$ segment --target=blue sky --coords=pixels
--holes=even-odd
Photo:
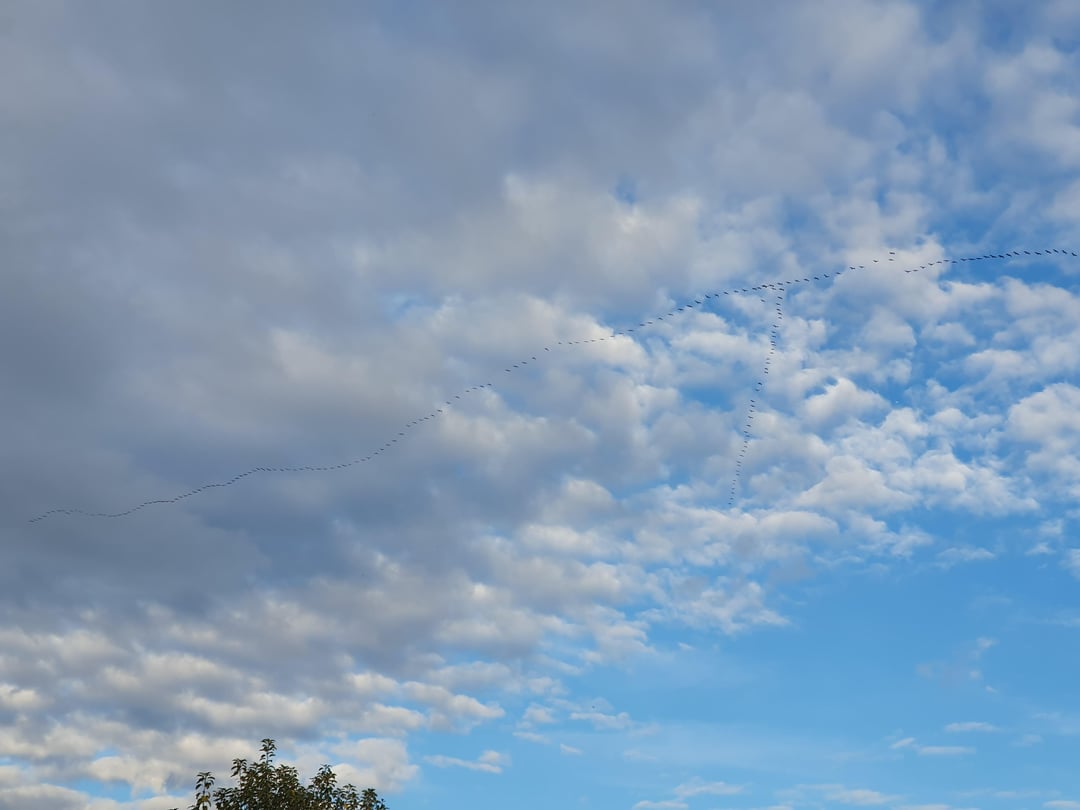
[[[1080,808],[1080,541],[1076,536],[1080,465],[1080,98],[1076,90],[1080,13],[1074,3],[939,5],[848,0],[735,9],[706,3],[340,3],[252,8],[17,2],[0,15],[0,381],[0,810],[158,810],[190,804],[195,774],[253,754],[265,736],[308,777],[327,762],[346,780],[377,787],[392,808],[569,806],[599,810],[784,810],[856,807],[914,810]]]

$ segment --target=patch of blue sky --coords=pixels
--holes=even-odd
[[[140,798],[151,798],[158,794],[145,790],[135,791],[130,784],[119,780],[115,781],[103,781],[91,779],[79,779],[67,784],[71,789],[84,792],[93,797],[103,799],[110,799],[117,802],[125,802]]]
[[[1016,742],[1034,730],[1027,687],[1034,650],[1042,650],[1035,694],[1063,694],[1078,666],[1074,629],[998,620],[981,607],[988,592],[1022,593],[1033,609],[1054,609],[1054,600],[1046,595],[1046,574],[1035,560],[1013,555],[947,572],[913,564],[887,574],[854,576],[843,570],[792,590],[798,607],[792,625],[719,640],[712,633],[657,628],[651,637],[663,649],[658,658],[634,661],[623,671],[596,671],[576,681],[581,694],[597,693],[655,733],[621,744],[634,747],[641,759],[625,769],[653,773],[653,789],[698,775],[730,782],[751,781],[758,790],[780,790],[808,780],[827,783],[859,780],[887,793],[911,794],[914,785],[926,794],[911,799],[928,801],[965,783],[978,788],[989,764],[1000,789],[1029,787],[1027,766],[1016,763]],[[1073,745],[1056,750],[1048,767],[1059,774],[1058,788],[1067,791],[1080,787],[1075,777],[1060,781]],[[949,731],[949,725],[975,722],[995,727],[993,731]],[[1055,711],[1076,712],[1076,703],[1057,701]],[[1054,576],[1062,590],[1072,587],[1060,571]],[[981,671],[992,666],[993,678]]]
[[[627,206],[632,207],[636,205],[639,201],[638,181],[631,175],[627,174],[621,174],[618,178],[613,188],[612,193],[615,199]]]
[[[393,292],[380,296],[380,309],[390,323],[398,323],[417,318],[424,313],[429,313],[434,307],[432,299],[428,296],[411,292]]]

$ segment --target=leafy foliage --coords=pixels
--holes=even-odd
[[[195,801],[189,810],[291,810],[387,810],[386,805],[373,788],[366,788],[361,795],[351,783],[338,787],[336,776],[328,765],[323,765],[307,787],[301,783],[295,767],[284,765],[272,765],[276,747],[274,739],[262,739],[260,759],[251,763],[244,759],[233,759],[231,775],[238,783],[233,787],[213,788],[215,779],[211,772],[202,772],[197,775]]]

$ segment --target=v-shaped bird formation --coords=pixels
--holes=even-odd
[[[563,341],[541,348],[536,353],[505,367],[504,373],[509,374],[550,357],[560,349],[611,340],[638,332],[707,304],[710,300],[751,293],[762,296],[767,292],[774,293],[774,318],[769,335],[769,349],[759,376],[753,387],[742,429],[742,444],[734,463],[728,506],[734,507],[742,475],[744,461],[753,437],[753,421],[759,407],[772,362],[779,348],[779,335],[783,317],[783,304],[786,292],[794,286],[835,279],[846,273],[864,270],[896,261],[896,253],[891,250],[886,258],[872,260],[870,264],[850,265],[835,272],[732,288],[703,294],[629,327],[615,330],[601,337]],[[121,518],[150,507],[178,503],[213,489],[229,487],[258,474],[322,473],[336,471],[372,462],[393,448],[421,424],[438,418],[463,399],[485,389],[492,389],[496,386],[491,381],[469,387],[450,397],[429,413],[404,424],[378,447],[359,457],[335,464],[292,466],[258,466],[239,473],[226,480],[204,484],[177,495],[144,501],[118,511],[96,511],[78,508],[55,508],[31,518],[29,523],[37,523],[50,517],[64,515],[91,518]],[[936,266],[1043,256],[1078,257],[1078,252],[1056,248],[1039,250],[1017,250],[973,256],[941,259],[903,270],[908,274],[920,272]]]

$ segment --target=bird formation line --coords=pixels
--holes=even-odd
[[[436,419],[463,398],[494,386],[491,381],[462,390],[430,413],[402,425],[394,437],[366,455],[346,462],[331,465],[265,466],[254,467],[220,482],[208,483],[172,497],[147,500],[117,512],[93,511],[76,508],[57,508],[42,513],[30,519],[28,523],[36,523],[52,516],[66,515],[93,518],[122,518],[152,506],[175,504],[210,490],[228,487],[257,474],[327,472],[341,470],[367,463],[384,454],[421,424]],[[838,278],[846,273],[863,270],[895,261],[896,253],[891,251],[886,259],[874,259],[868,264],[849,265],[833,272],[748,286],[741,286],[703,294],[673,307],[668,313],[656,315],[633,326],[613,331],[609,334],[598,337],[564,341],[540,349],[536,354],[507,366],[504,371],[509,374],[534,362],[554,349],[604,342],[645,329],[699,307],[714,299],[767,290],[785,290],[795,285]],[[1078,252],[1055,248],[1040,250],[1017,250],[966,257],[944,258],[906,269],[904,273],[916,273],[938,266],[992,260],[1044,256],[1079,256]],[[741,472],[741,455],[736,476]],[[744,432],[744,452],[748,442]]]
[[[757,406],[756,398],[763,390],[770,370],[770,366],[778,348],[779,331],[783,320],[783,301],[786,287],[782,287],[775,297],[775,316],[769,336],[769,348],[764,361],[761,376],[757,381],[753,389],[753,395],[749,400],[746,419],[742,429],[742,444],[735,463],[735,467],[731,483],[728,507],[734,506],[737,489],[741,483],[743,465],[752,437],[752,428]]]

